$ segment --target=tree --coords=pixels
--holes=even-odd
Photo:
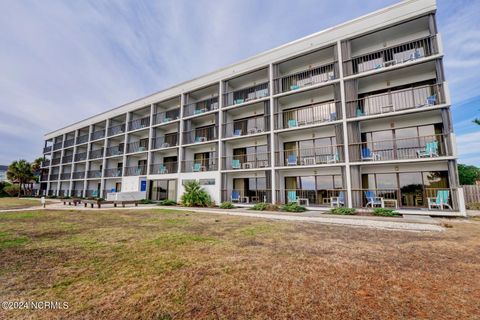
[[[44,158],[42,157],[38,157],[40,158],[35,159],[31,164],[32,173],[34,177],[34,179],[37,183],[39,180],[39,175],[40,177],[42,163],[44,160]]]
[[[23,159],[21,160],[15,161],[10,164],[7,170],[7,178],[14,183],[19,183],[20,192],[18,194],[18,198],[22,192],[24,185],[32,180],[34,176],[32,170],[31,164]]]
[[[480,168],[476,167],[477,166],[460,164],[458,166],[458,171],[460,183],[462,185],[473,185],[478,180],[480,180]]]
[[[210,196],[209,193],[200,186],[199,182],[195,181],[191,181],[186,183],[184,187],[185,191],[181,198],[182,205],[189,207],[204,207],[209,206],[213,203]]]
[[[473,122],[478,125],[480,125],[480,119],[474,119]]]

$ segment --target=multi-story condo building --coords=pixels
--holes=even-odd
[[[261,202],[283,203],[297,201],[312,209],[340,205],[359,207],[382,205],[431,214],[427,209],[445,209],[442,214],[453,213],[460,208],[455,142],[450,114],[450,99],[443,69],[443,49],[435,18],[436,4],[434,0],[409,0],[295,41],[227,67],[46,134],[41,188],[46,195],[103,196],[110,192],[142,191],[149,200],[180,199],[185,181],[198,180],[217,202],[230,201],[246,204]]]

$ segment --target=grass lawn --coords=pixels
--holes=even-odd
[[[3,197],[5,198],[0,198],[0,210],[5,209],[15,209],[26,208],[34,206],[40,206],[40,199],[28,199],[13,197]]]
[[[281,318],[302,319],[321,318],[390,319],[394,318],[419,319],[468,319],[480,315],[480,240],[480,221],[447,221],[451,227],[440,233],[402,232],[287,222],[156,209],[152,210],[85,211],[55,211],[21,212],[0,214],[0,301],[17,300],[69,302],[67,310],[42,310],[0,311],[0,318],[138,319],[252,319]]]

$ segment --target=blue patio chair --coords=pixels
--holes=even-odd
[[[162,122],[164,123],[167,122],[171,121],[172,119],[168,117],[165,117]]]
[[[417,153],[418,157],[422,158],[423,157],[438,157],[438,141],[434,141],[430,142],[427,142],[423,150],[418,150]]]
[[[330,114],[330,121],[334,121],[337,120],[336,112],[334,112]]]
[[[297,165],[297,155],[293,154],[289,154],[291,155],[288,155],[287,160],[287,165]]]
[[[241,164],[239,159],[232,159],[231,164],[232,169],[239,169],[241,168]]]
[[[379,155],[374,152],[373,152],[367,147],[363,147],[361,150],[361,159],[362,161],[369,160],[377,160],[379,159]]]
[[[287,122],[288,127],[290,128],[297,127],[298,125],[298,123],[296,119],[289,119]]]
[[[287,194],[287,202],[289,203],[293,202],[297,202],[297,196],[296,191],[288,191]]]
[[[291,85],[290,88],[290,90],[296,90],[300,88],[300,86],[298,85]]]
[[[447,190],[441,190],[437,191],[437,196],[433,198],[431,197],[427,198],[427,200],[429,211],[433,208],[438,208],[442,210],[446,207],[450,209],[451,211],[452,207],[449,204],[449,191]]]
[[[340,191],[338,197],[331,197],[330,199],[331,207],[337,207],[344,206],[345,204],[345,195],[343,191]]]
[[[159,173],[162,174],[168,173],[168,171],[165,165],[164,164],[160,164],[159,169]]]
[[[237,104],[244,103],[244,99],[236,99],[235,101],[234,99],[234,104]]]
[[[232,190],[231,195],[231,202],[240,202],[240,193],[236,190]]]
[[[193,172],[199,172],[201,171],[201,167],[202,167],[201,163],[194,163],[193,166]]]
[[[435,93],[434,95],[428,96],[426,99],[426,104],[429,106],[435,105],[437,100],[437,97]]]
[[[359,108],[357,108],[356,111],[356,117],[360,117],[365,115],[361,109]]]
[[[383,206],[383,198],[381,197],[377,197],[373,191],[365,191],[364,193],[367,200],[366,207],[370,206],[369,205],[373,208],[375,206]]]
[[[242,130],[240,129],[235,129],[233,133],[234,136],[241,136],[242,134]]]
[[[92,193],[92,197],[98,197],[98,190],[93,190]]]
[[[336,163],[340,161],[339,159],[339,155],[337,151],[334,155],[328,155],[327,158],[327,164],[332,163]]]

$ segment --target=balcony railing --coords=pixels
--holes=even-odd
[[[48,159],[44,159],[42,162],[42,167],[46,167],[50,166],[50,162],[52,162]]]
[[[83,161],[87,159],[87,152],[81,152],[83,153],[79,153],[75,154],[74,159],[76,161]]]
[[[51,162],[53,164],[51,165],[56,165],[60,164],[61,160],[61,158],[59,157],[57,158],[53,158]]]
[[[302,148],[298,150],[289,150],[279,151],[275,152],[275,158],[276,166],[303,166],[325,164],[332,164],[339,163],[343,162],[343,145],[330,145],[328,146],[312,148]]]
[[[108,136],[111,136],[120,134],[125,133],[125,128],[126,126],[124,122],[123,124],[115,125],[108,128]]]
[[[443,84],[435,84],[433,85],[420,86],[399,90],[394,90],[386,93],[370,95],[363,98],[347,102],[347,115],[349,118],[380,114],[390,113],[405,110],[437,105],[445,103],[444,89]]]
[[[63,144],[63,142],[59,142],[54,144],[53,145],[53,150],[57,150],[62,148]]]
[[[105,129],[101,129],[91,133],[91,140],[95,140],[100,139],[105,137]]]
[[[41,177],[41,181],[48,181],[49,175],[47,174],[42,174]]]
[[[124,151],[124,145],[122,144],[123,145],[112,146],[107,148],[106,151],[106,156],[114,156],[123,155]]]
[[[96,197],[94,198],[100,197],[100,191],[98,190],[85,190],[85,197],[91,198],[89,197]]]
[[[408,159],[431,158],[447,156],[446,140],[449,135],[440,135],[422,136],[391,140],[387,140],[368,142],[363,142],[349,145],[350,161],[374,161],[397,160]]]
[[[376,207],[411,208],[429,208],[429,201],[437,205],[437,196],[443,205],[439,207],[435,205],[431,206],[431,209],[459,210],[457,200],[458,192],[456,188],[429,188],[424,185],[414,184],[405,186],[401,188],[387,189],[356,189],[352,190],[352,203],[354,207],[365,207],[372,208]],[[443,197],[438,197],[443,194]]]
[[[104,152],[103,148],[101,148],[99,149],[90,151],[89,159],[95,159],[103,157],[103,152]]]
[[[404,63],[433,55],[438,53],[438,49],[436,41],[436,36],[430,36],[428,37],[388,47],[372,52],[351,58],[345,61],[343,70],[346,76],[373,70]]]
[[[187,144],[196,143],[214,140],[218,139],[217,130],[218,132],[218,127],[216,126],[210,126],[208,127],[200,128],[189,131],[183,133],[184,135],[184,144]]]
[[[224,93],[224,105],[227,106],[239,104],[259,99],[269,96],[269,82],[263,82],[265,83],[258,84],[250,87],[237,90],[230,92]]]
[[[135,141],[137,142],[132,142],[127,144],[127,153],[142,152],[148,151],[148,143],[146,142]]]
[[[337,203],[337,201],[342,205],[347,204],[347,192],[342,189],[319,189],[315,190],[295,189],[286,189],[282,190],[276,190],[276,196],[277,202],[284,204],[294,202],[304,206],[331,206],[332,200]]]
[[[275,93],[280,93],[287,92],[300,89],[306,87],[315,85],[321,83],[336,79],[338,76],[338,66],[336,62],[331,63],[320,66],[310,69],[281,76],[274,79]]]
[[[240,171],[246,169],[266,168],[270,166],[271,160],[270,162],[271,154],[269,153],[254,153],[256,154],[251,154],[237,155],[229,157],[222,157],[222,169],[227,170],[238,170]]]
[[[209,158],[211,159],[199,160],[194,160],[182,161],[182,172],[195,172],[212,171],[216,171],[218,167],[217,166],[217,158]]]
[[[82,144],[88,142],[89,138],[89,135],[87,134],[79,136],[76,139],[76,144]]]
[[[152,164],[150,167],[150,174],[160,174],[177,173],[178,171],[178,162],[164,162],[166,163]]]
[[[71,193],[71,197],[82,197],[83,195],[83,190],[78,190],[72,189],[70,195]]]
[[[217,110],[219,106],[218,105],[218,97],[208,99],[204,100],[193,103],[188,104],[184,106],[184,117],[195,115],[197,115],[210,111]]]
[[[224,137],[235,137],[255,134],[264,132],[270,130],[270,115],[262,116],[253,117],[245,119],[239,119],[229,123],[223,124],[223,133]]]
[[[178,145],[178,133],[174,134],[170,134],[166,136],[157,137],[152,139],[151,146],[152,144],[152,149],[157,149],[173,147]]]
[[[270,189],[251,190],[237,189],[225,189],[221,191],[221,195],[222,201],[226,201],[234,203],[248,204],[263,203],[261,202],[268,203],[272,203],[272,194]]]
[[[76,171],[78,172],[73,172],[72,175],[72,179],[84,179],[85,177],[85,171]]]
[[[72,139],[65,140],[63,145],[65,149],[66,148],[72,146],[75,144],[75,140],[74,138],[70,138]]]
[[[67,163],[72,162],[73,158],[73,155],[65,155],[67,156],[63,156],[62,159],[62,163]]]
[[[59,174],[57,173],[53,173],[51,174],[50,175],[50,180],[58,180],[59,176]]]
[[[136,119],[129,122],[128,129],[129,131],[136,130],[148,127],[150,124],[150,116],[147,116],[140,119]]]
[[[69,171],[68,173],[64,173],[60,174],[60,180],[70,180],[71,174]]]
[[[137,166],[129,167],[125,167],[125,176],[133,176],[146,175],[147,173],[147,166],[145,165],[143,166]]]
[[[87,178],[101,178],[102,176],[102,171],[100,170],[89,170],[87,173]]]
[[[179,119],[180,115],[180,108],[176,108],[176,109],[169,110],[164,112],[161,112],[154,114],[153,121],[154,124],[159,124],[166,123]]]
[[[52,151],[52,146],[46,146],[48,147],[44,147],[43,152],[44,153],[48,153]]]
[[[341,102],[327,102],[329,103],[314,104],[314,105],[291,109],[286,110],[275,114],[275,121],[276,129],[294,128],[308,125],[312,125],[334,121],[338,120],[342,118],[341,106]]]
[[[122,168],[109,168],[104,170],[104,177],[121,177],[122,175]]]

